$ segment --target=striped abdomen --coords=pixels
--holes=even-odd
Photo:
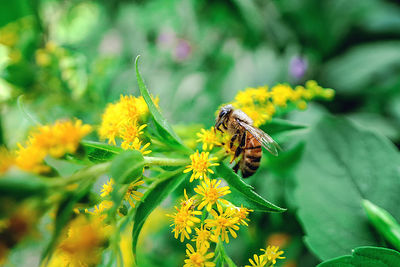
[[[252,135],[248,132],[246,134],[246,144],[243,153],[243,157],[241,160],[240,165],[240,169],[242,173],[243,178],[246,178],[254,174],[258,168],[260,164],[262,153],[261,143]]]

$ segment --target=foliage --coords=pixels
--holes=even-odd
[[[400,5],[395,1],[364,0],[202,1],[191,0],[101,1],[15,0],[0,5],[0,266],[15,266],[317,266],[399,266],[400,215],[396,205],[399,201],[400,81],[399,77]],[[282,148],[276,157],[263,148],[260,163],[256,156],[246,165],[257,169],[253,176],[243,180],[244,155],[234,156],[241,143],[232,140],[232,133],[218,131],[213,124],[221,107],[228,104],[245,112],[257,127],[270,135]],[[232,168],[241,161],[237,174]]]

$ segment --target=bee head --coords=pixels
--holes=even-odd
[[[233,110],[233,106],[231,105],[226,105],[221,108],[219,113],[216,119],[215,128],[216,129],[220,130],[219,127],[229,116]]]

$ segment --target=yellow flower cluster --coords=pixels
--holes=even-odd
[[[307,101],[317,98],[325,99],[329,100],[333,98],[334,94],[334,89],[327,89],[323,88],[316,83],[316,81],[310,80],[305,83],[305,86],[297,86],[294,88],[287,84],[278,84],[271,88],[270,89],[266,86],[255,88],[248,88],[243,91],[238,92],[234,100],[231,104],[236,108],[240,109],[253,119],[255,126],[259,126],[267,122],[276,114],[285,112],[289,109],[289,105],[302,110],[307,108]]]
[[[15,164],[21,169],[27,171],[37,173],[44,173],[49,171],[50,169],[44,162],[44,158],[48,155],[59,158],[68,153],[75,153],[78,149],[80,140],[90,132],[92,128],[90,125],[82,124],[82,121],[78,120],[74,122],[67,120],[65,121],[58,121],[52,125],[39,126],[32,131],[25,146],[18,144],[18,149],[16,152]]]
[[[229,234],[234,238],[238,237],[235,231],[239,230],[239,225],[246,225],[247,216],[251,210],[241,207],[236,207],[223,197],[230,193],[229,186],[220,186],[223,180],[211,179],[205,176],[202,181],[194,190],[197,194],[189,198],[184,190],[185,199],[181,202],[179,207],[175,206],[176,213],[166,215],[172,218],[173,223],[171,224],[175,238],[180,238],[181,243],[186,239],[196,242],[196,250],[189,244],[187,244],[187,258],[184,266],[214,266],[214,263],[206,261],[214,256],[214,253],[206,253],[210,247],[210,242],[224,242],[229,243]],[[204,213],[208,214],[207,218],[203,221],[198,217]],[[194,237],[189,236],[194,232]]]
[[[283,251],[279,251],[279,247],[277,246],[267,246],[267,248],[265,249],[261,249],[264,253],[259,256],[256,254],[254,254],[254,260],[250,258],[249,261],[251,265],[247,265],[244,267],[256,267],[273,266],[276,264],[276,260],[279,259],[285,259],[285,257],[280,256],[284,253]]]
[[[60,243],[58,245],[54,254],[49,262],[48,266],[52,267],[81,266],[93,266],[99,263],[101,259],[101,252],[106,247],[108,239],[111,233],[112,229],[110,225],[106,225],[100,218],[95,216],[87,217],[82,214],[70,222],[68,229]]]
[[[149,114],[149,111],[147,105],[142,96],[138,97],[128,96],[124,96],[120,95],[120,100],[116,103],[108,105],[102,116],[102,122],[99,131],[100,138],[107,139],[110,144],[116,145],[116,138],[120,138],[122,142],[121,147],[126,150],[129,149],[135,149],[140,151],[144,155],[148,154],[152,151],[146,149],[151,143],[147,143],[142,146],[141,134],[143,134],[143,130],[148,124],[140,124],[146,121]],[[158,98],[152,100],[157,104]]]

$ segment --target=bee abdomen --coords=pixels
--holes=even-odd
[[[262,151],[260,142],[252,135],[248,133],[247,134],[246,147],[245,147],[241,164],[241,168],[243,178],[249,177],[250,176],[254,174],[259,167],[262,154]]]

